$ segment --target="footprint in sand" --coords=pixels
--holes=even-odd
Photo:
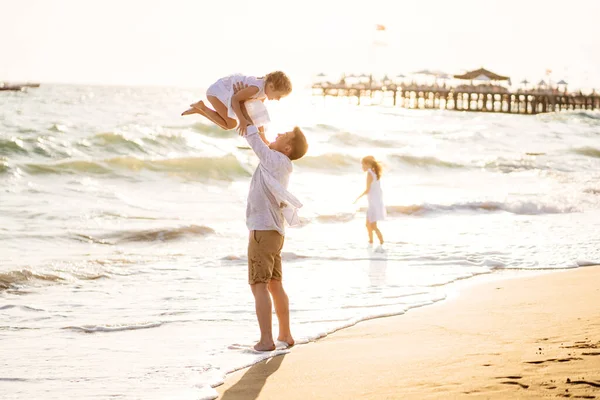
[[[563,358],[559,359],[553,358],[545,360],[533,361],[527,361],[523,363],[532,364],[542,364],[548,362],[566,362],[578,360],[583,360],[583,358],[577,357],[566,357],[568,358]]]

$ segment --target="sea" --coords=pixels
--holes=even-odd
[[[46,85],[26,92],[0,92],[0,384],[3,399],[212,399],[228,373],[295,348],[257,354],[250,348],[260,336],[247,277],[246,198],[252,173],[259,161],[236,131],[223,131],[198,115],[182,117],[181,112],[205,95],[202,88]],[[267,102],[272,122],[266,131],[269,139],[298,125],[308,137],[309,152],[295,163],[289,190],[302,201],[300,226],[288,228],[283,253],[283,283],[289,295],[293,335],[300,346],[366,320],[397,315],[444,300],[452,283],[483,275],[500,276],[503,271],[552,271],[600,263],[600,111],[577,111],[532,115],[517,115],[429,110],[410,110],[392,106],[387,98],[364,99],[359,107],[354,100],[319,97],[302,90],[279,102]],[[365,222],[366,198],[352,204],[367,184],[360,159],[371,154],[383,164],[382,185],[388,218],[378,224],[386,241],[381,252],[369,246]]]

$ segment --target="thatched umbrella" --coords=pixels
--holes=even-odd
[[[566,94],[567,88],[568,83],[566,81],[562,80],[561,80],[556,84],[560,87],[561,85],[563,89],[563,93],[564,91]]]
[[[481,67],[480,69],[469,71],[461,75],[454,75],[454,78],[458,79],[469,80],[474,80],[479,77],[483,76],[488,78],[488,80],[495,81],[503,81],[511,79],[506,76],[499,75],[492,72]],[[481,80],[483,79],[478,79]]]

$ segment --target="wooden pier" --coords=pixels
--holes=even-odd
[[[508,76],[499,75],[483,68],[479,68],[459,75],[450,76],[426,70],[417,73],[425,73],[436,78],[436,83],[425,85],[416,83],[394,82],[386,77],[378,84],[373,80],[373,76],[361,75],[361,79],[368,78],[368,81],[347,82],[345,75],[338,83],[325,82],[317,83],[312,86],[313,94],[326,96],[338,96],[356,99],[359,105],[364,97],[372,98],[377,97],[381,102],[390,101],[396,106],[414,109],[441,109],[463,111],[533,114],[571,110],[593,110],[600,109],[600,96],[595,91],[588,95],[581,93],[567,93],[565,81],[557,82],[565,86],[560,90],[549,86],[542,80],[537,88],[512,92],[503,83],[511,81]],[[449,78],[459,83],[454,85],[445,84]],[[438,79],[443,75],[444,84],[440,85]],[[474,84],[474,82],[485,82],[485,84]]]
[[[499,92],[486,90],[485,86],[466,88],[454,88],[432,87],[413,85],[402,85],[374,86],[362,84],[356,85],[317,83],[312,86],[314,95],[356,98],[357,104],[361,104],[361,98],[378,96],[383,103],[387,100],[396,106],[412,109],[440,109],[479,112],[491,112],[525,114],[533,114],[571,110],[593,110],[600,109],[600,95],[595,95],[548,93],[536,91]]]
[[[28,88],[37,88],[41,85],[38,83],[33,83],[13,84],[2,82],[0,82],[0,91],[24,91]]]

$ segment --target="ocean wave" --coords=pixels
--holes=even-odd
[[[22,165],[23,170],[32,175],[61,174],[95,174],[99,175],[116,174],[123,171],[135,172],[146,171],[161,173],[167,173],[172,175],[202,177],[218,180],[232,180],[238,177],[246,177],[251,175],[249,169],[238,160],[235,156],[230,154],[222,157],[193,157],[162,159],[142,159],[134,157],[120,157],[97,161],[87,161],[83,160],[67,161],[50,164],[33,163]]]
[[[215,233],[214,229],[206,226],[190,225],[174,228],[165,228],[137,231],[127,231],[105,237],[105,239],[112,238],[116,239],[119,242],[133,242],[174,241],[187,236],[195,237],[200,236],[206,236]]]
[[[177,135],[161,134],[151,135],[147,135],[140,137],[132,137],[122,133],[107,132],[96,134],[90,139],[79,143],[88,149],[90,141],[92,145],[92,149],[99,148],[112,153],[123,154],[130,154],[131,150],[146,154],[152,149],[163,150],[166,148],[177,149],[188,149],[187,141],[184,137]]]
[[[579,117],[590,118],[588,119],[596,120],[600,120],[600,112],[596,111],[590,111],[580,110],[573,113],[574,114]]]
[[[8,164],[4,159],[0,158],[0,174],[7,173],[10,169],[10,168]]]
[[[442,160],[434,157],[428,156],[421,157],[417,156],[405,155],[392,155],[390,158],[394,161],[398,161],[401,163],[413,166],[424,168],[436,167],[447,168],[463,168],[463,165],[447,161]]]
[[[144,160],[131,157],[113,158],[105,162],[112,167],[116,168],[127,169],[132,171],[147,170],[155,172],[161,172],[187,174],[206,177],[221,180],[227,180],[236,177],[250,176],[251,174],[247,168],[233,155],[230,154],[222,157],[191,157],[151,160]]]
[[[101,133],[97,134],[91,139],[94,148],[103,148],[112,152],[131,151],[138,151],[146,153],[143,144],[140,139],[129,138],[122,134],[116,133],[108,132],[106,133]],[[84,146],[89,147],[87,138],[86,141],[79,144]]]
[[[16,154],[26,154],[27,150],[25,149],[24,144],[20,139],[16,138],[9,139],[0,139],[0,155],[4,155],[6,156]]]
[[[316,259],[311,256],[298,254],[293,252],[281,252],[281,256],[284,261],[290,261],[308,259]],[[222,261],[229,261],[240,262],[247,262],[247,255],[237,255],[231,254],[221,258]],[[318,258],[321,259],[336,259],[334,258]]]
[[[235,129],[229,130],[224,130],[217,126],[213,124],[206,124],[198,122],[191,125],[191,129],[206,136],[212,137],[216,137],[229,138],[236,137],[239,135]]]
[[[22,166],[23,170],[29,174],[34,175],[59,174],[87,173],[92,174],[107,174],[111,172],[111,170],[96,162],[78,160],[80,161],[69,161],[50,164],[35,164],[37,163],[26,164]]]
[[[155,134],[133,135],[115,132],[103,132],[74,141],[70,141],[53,135],[20,138],[16,137],[0,139],[0,156],[28,155],[32,157],[39,155],[50,158],[70,157],[75,152],[79,151],[87,155],[99,154],[128,155],[132,153],[151,154],[153,149],[159,154],[167,149],[172,150],[189,150],[188,142],[185,137],[175,134]]]
[[[333,223],[346,222],[350,221],[354,218],[355,214],[353,213],[336,213],[338,214],[324,215],[319,215],[315,218],[318,222],[327,223]]]
[[[114,332],[134,330],[154,328],[164,325],[160,322],[144,322],[146,323],[122,324],[91,325],[74,326],[70,326],[61,328],[67,330],[81,331],[86,333],[109,332]]]
[[[531,158],[515,159],[513,160],[500,158],[496,160],[485,163],[482,167],[486,169],[497,170],[504,173],[509,173],[521,171],[538,170],[548,170],[552,168],[547,165],[542,164],[534,157],[529,157]],[[542,154],[534,154],[537,156]]]
[[[24,311],[42,312],[45,311],[45,310],[27,306],[23,305],[20,305],[8,304],[0,307],[0,311],[2,311],[12,309],[16,309]]]
[[[568,121],[574,119],[581,119],[586,120],[584,119],[592,120],[589,122],[600,120],[600,112],[596,111],[586,110],[569,110],[567,111],[563,111],[559,113],[553,113],[546,116],[556,120],[563,120]]]
[[[327,153],[316,156],[308,156],[300,159],[295,162],[299,166],[316,169],[337,170],[351,167],[356,168],[357,165],[360,166],[360,159],[346,154],[338,153]]]
[[[53,132],[61,133],[65,133],[69,130],[67,126],[63,124],[55,123],[50,126],[49,130]]]
[[[72,238],[78,241],[86,243],[91,243],[107,245],[112,245],[112,243],[108,241],[98,238],[92,237],[94,236],[83,234],[75,233],[71,235]]]
[[[96,272],[92,272],[86,273],[81,271],[77,272],[60,271],[46,272],[33,271],[28,269],[20,269],[1,273],[0,274],[0,291],[18,288],[40,284],[48,284],[66,282],[73,279],[80,280],[94,280],[110,277],[106,273]]]
[[[339,144],[352,147],[360,146],[387,148],[392,146],[396,146],[396,142],[374,139],[354,134],[347,132],[343,132],[341,133],[334,134],[329,138],[329,142],[336,144]]]
[[[320,123],[315,126],[318,130],[333,131],[337,131],[339,130],[336,126]]]
[[[582,190],[586,193],[596,195],[600,195],[600,189],[596,188],[589,188]]]
[[[421,215],[429,213],[444,212],[473,211],[497,212],[502,211],[520,215],[555,214],[577,212],[576,208],[568,206],[558,206],[525,201],[525,202],[504,203],[500,202],[475,202],[457,203],[448,205],[434,204],[427,204],[387,206],[386,208],[388,215]]]
[[[577,148],[576,148],[572,150],[573,153],[585,156],[596,158],[600,158],[600,149],[588,146],[585,147]]]
[[[281,255],[283,260],[288,261],[297,260],[310,258],[310,256],[303,255],[292,252],[282,252]]]
[[[0,290],[4,290],[13,288],[35,282],[57,282],[62,281],[65,279],[58,275],[47,273],[36,272],[25,269],[5,272],[0,273]]]

